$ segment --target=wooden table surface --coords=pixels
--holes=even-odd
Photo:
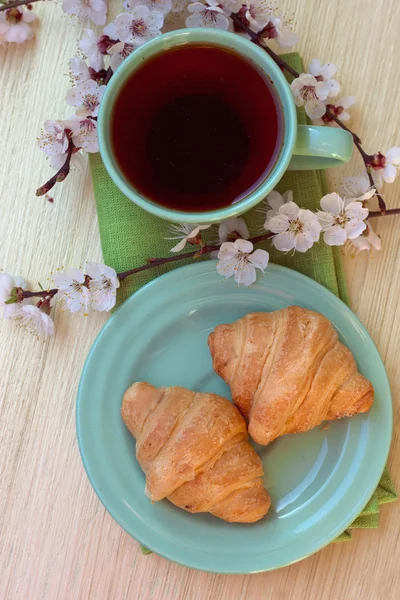
[[[0,324],[0,599],[40,600],[131,599],[227,600],[390,599],[400,598],[400,502],[382,508],[379,530],[357,530],[350,543],[331,545],[309,559],[275,572],[245,576],[227,576],[207,574],[181,567],[155,555],[142,556],[138,544],[117,525],[101,505],[89,483],[81,463],[75,433],[75,401],[80,372],[92,342],[106,320],[106,315],[93,313],[86,318],[56,311],[56,337],[43,344],[3,319]],[[40,19],[36,41],[0,49],[1,160],[0,165],[0,269],[42,283],[57,266],[80,266],[86,259],[102,260],[93,191],[86,161],[54,192],[54,205],[35,197],[35,190],[52,172],[34,142],[45,118],[64,118],[69,114],[63,98],[68,87],[67,61],[73,55],[82,27],[63,15],[59,6],[50,3],[34,5]],[[335,0],[284,0],[283,7],[294,13],[301,39],[299,47],[306,60],[315,57],[338,64],[347,92],[358,97],[353,124],[361,135],[367,150],[384,150],[400,142],[398,34],[400,29],[399,0]],[[400,294],[399,216],[375,219],[376,228],[383,238],[383,251],[373,260],[364,255],[345,262],[352,308],[371,333],[385,362],[393,393],[395,426],[389,466],[395,483],[400,490],[399,418]],[[391,207],[399,206],[400,182],[386,188],[386,200]],[[356,170],[357,160],[347,171]]]

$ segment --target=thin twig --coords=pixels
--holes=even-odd
[[[220,245],[206,245],[188,253],[173,255],[174,256],[151,259],[145,264],[127,271],[117,274],[118,278],[121,282],[129,276],[161,265],[180,261],[197,256],[199,257],[220,249]],[[57,287],[49,290],[31,291],[25,291],[20,295],[24,298],[39,297],[49,297],[51,298],[57,294],[58,290]],[[270,232],[249,239],[254,244],[264,241],[272,237],[274,234]]]
[[[0,7],[0,12],[4,11],[21,6],[26,5],[32,4],[36,2],[42,1],[46,1],[44,0],[15,0],[17,1],[10,2],[5,4]]]
[[[34,292],[27,290],[23,291],[23,298],[30,298],[34,297],[51,298],[55,296],[57,294],[58,290],[57,288],[55,288],[48,290],[34,291]]]
[[[52,189],[57,182],[62,182],[66,178],[70,171],[70,164],[71,158],[76,148],[71,139],[70,138],[66,158],[64,163],[54,176],[53,176],[42,186],[36,190],[36,196],[42,196],[46,194],[50,189]]]
[[[400,208],[396,208],[392,209],[387,209],[385,213],[382,213],[382,211],[370,211],[368,217],[369,218],[379,217],[381,216],[400,215]]]
[[[165,258],[152,259],[146,264],[122,273],[118,274],[119,281],[123,281],[127,277],[136,273],[156,267],[165,264],[176,261],[179,261],[197,256],[205,255],[220,249],[220,245],[215,245],[211,246],[207,245],[201,248],[189,253],[175,255]],[[270,239],[274,234],[269,232],[249,239],[253,244]]]

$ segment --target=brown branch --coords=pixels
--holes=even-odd
[[[118,279],[122,282],[128,277],[137,273],[142,272],[169,263],[202,256],[218,250],[222,247],[219,245],[204,245],[191,252],[173,255],[168,257],[152,258],[145,264],[117,274]],[[51,299],[58,293],[57,287],[49,290],[33,291],[24,291],[20,294],[22,298],[41,297]],[[379,211],[374,211],[370,212],[368,218],[380,217],[386,215],[400,215],[400,208],[386,210],[386,214]],[[268,231],[267,233],[252,237],[248,240],[254,244],[267,240],[275,235]]]
[[[52,289],[48,290],[43,290],[34,292],[27,290],[23,291],[22,295],[24,299],[25,298],[39,297],[46,298],[51,298],[55,296],[58,291],[57,287]]]
[[[107,70],[103,81],[103,85],[107,85],[111,78],[113,74],[113,69],[109,66]]]
[[[64,163],[54,176],[53,176],[42,186],[36,190],[36,196],[42,196],[46,194],[51,189],[52,189],[57,182],[62,182],[66,178],[70,171],[70,164],[72,155],[77,149],[70,138],[66,158]]]
[[[179,261],[197,256],[202,256],[204,255],[220,249],[220,245],[206,245],[191,252],[183,254],[179,254],[168,257],[150,259],[148,263],[124,272],[117,274],[119,280],[122,281],[132,275],[161,265]],[[33,291],[24,291],[21,295],[22,298],[40,297],[45,298],[52,298],[57,294],[58,290],[57,287],[49,290]],[[254,244],[271,238],[274,234],[270,232],[249,239]]]
[[[368,217],[369,218],[379,217],[381,216],[400,215],[400,208],[395,208],[393,209],[387,209],[384,214],[382,211],[370,211]]]
[[[118,274],[119,281],[123,281],[127,277],[136,273],[156,267],[161,265],[194,257],[211,253],[220,249],[220,245],[212,245],[214,246],[205,245],[199,249],[184,254],[180,254],[164,258],[151,259],[148,263],[125,272]],[[259,236],[251,238],[248,240],[254,244],[271,238],[274,234],[269,232]]]
[[[285,70],[290,73],[293,77],[297,78],[301,75],[287,63],[281,57],[265,44],[263,42],[263,38],[260,33],[255,32],[243,22],[241,18],[235,13],[231,13],[230,17],[235,25],[250,36],[251,41],[266,51],[273,60],[277,63],[280,68]],[[371,186],[376,187],[370,172],[370,167],[375,155],[368,155],[361,146],[361,140],[358,135],[351,130],[333,113],[328,108],[325,114],[341,128],[351,134],[353,141],[363,160]],[[386,215],[386,205],[382,197],[379,193],[376,193],[381,213]]]
[[[44,0],[15,0],[15,1],[5,4],[0,7],[0,12],[19,7],[20,6],[32,4],[36,2],[42,1],[46,1]]]

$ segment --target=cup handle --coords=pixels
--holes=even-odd
[[[353,144],[353,139],[350,133],[342,129],[325,126],[297,125],[297,137],[292,157],[287,170],[308,170],[323,169],[341,166],[350,160],[352,154]]]

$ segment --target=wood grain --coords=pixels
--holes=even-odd
[[[105,315],[73,316],[57,311],[55,338],[46,344],[39,343],[6,321],[0,322],[0,533],[0,600],[128,599],[141,600],[223,600],[394,599],[400,597],[399,559],[400,502],[383,508],[379,530],[357,531],[351,543],[332,545],[308,559],[277,572],[243,576],[225,576],[206,574],[183,568],[154,555],[142,557],[138,545],[108,515],[93,492],[82,467],[75,436],[74,409],[79,376],[89,348],[105,320]],[[68,180],[54,190],[54,205],[35,197],[34,191],[52,172],[34,142],[45,118],[65,118],[69,113],[63,99],[68,86],[67,61],[74,54],[81,27],[62,14],[60,7],[52,3],[34,6],[40,18],[36,41],[19,46],[0,47],[1,133],[0,190],[0,268],[43,283],[55,267],[81,265],[86,259],[101,260],[101,254],[92,186],[85,160]],[[340,65],[344,86],[359,99],[354,121],[368,151],[388,148],[400,141],[400,114],[398,104],[400,69],[397,54],[400,13],[397,0],[387,0],[384,4],[375,0],[285,0],[282,7],[294,13],[301,37],[300,50],[307,59],[314,57]],[[346,272],[353,309],[368,328],[385,362],[393,391],[395,422],[390,469],[399,490],[400,486],[399,396],[398,358],[400,354],[400,271],[399,248],[400,217],[376,219],[377,231],[383,236],[383,251],[373,261],[364,256],[346,260]],[[400,183],[386,188],[386,200],[391,207],[399,206]],[[357,171],[357,158],[346,171]]]

